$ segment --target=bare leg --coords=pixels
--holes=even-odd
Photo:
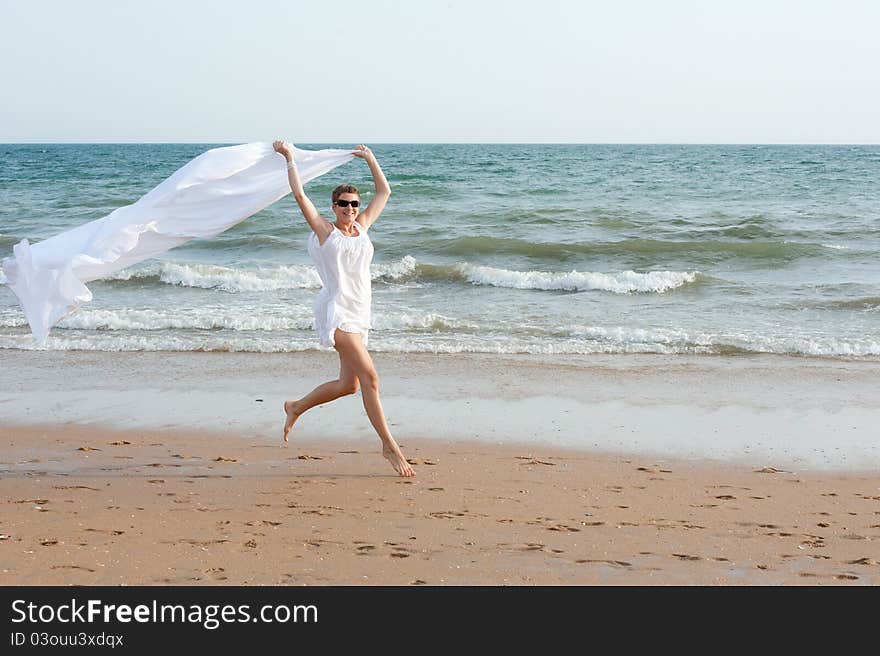
[[[294,424],[300,415],[315,406],[332,401],[343,396],[353,394],[358,391],[360,385],[353,371],[342,359],[340,355],[340,374],[338,379],[321,384],[300,400],[292,401],[285,401],[283,406],[286,416],[283,434],[284,441],[288,442],[288,436]]]
[[[406,477],[414,476],[415,472],[407,461],[389,430],[379,396],[379,380],[373,362],[363,343],[361,335],[337,330],[335,334],[336,349],[339,353],[341,361],[350,367],[360,382],[364,406],[370,420],[383,444],[383,455],[399,475]]]

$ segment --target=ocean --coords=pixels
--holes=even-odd
[[[655,353],[725,355],[763,353],[880,360],[880,146],[374,144],[373,149],[394,190],[389,205],[370,233],[374,245],[372,350],[381,352],[579,354]],[[61,322],[42,348],[35,343],[13,293],[0,285],[0,348],[53,350],[287,352],[321,349],[312,326],[312,302],[321,284],[305,250],[309,229],[292,198],[287,197],[214,239],[194,241],[106,279],[89,283],[95,299]],[[38,241],[132,203],[195,156],[218,144],[18,145],[0,145],[0,259],[21,239]],[[338,183],[354,183],[368,202],[373,190],[367,166],[358,159],[310,183],[305,190],[326,217],[331,217],[330,192]],[[347,147],[353,144],[296,144],[303,148]]]

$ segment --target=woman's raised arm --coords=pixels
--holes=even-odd
[[[312,202],[305,193],[296,165],[292,146],[284,141],[278,140],[273,143],[274,150],[284,156],[287,162],[288,178],[292,193],[306,220],[319,239],[322,244],[332,231],[332,225],[322,218]]]
[[[363,159],[367,162],[373,177],[375,188],[375,195],[373,199],[356,220],[368,229],[379,217],[386,205],[391,194],[391,188],[374,155],[370,149],[364,145],[360,145],[352,152],[355,156]]]

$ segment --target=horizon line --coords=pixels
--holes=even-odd
[[[825,141],[807,142],[750,142],[728,141],[635,141],[631,142],[623,141],[370,141],[371,144],[392,145],[604,145],[627,146],[875,146],[880,145],[880,141],[848,142]],[[261,140],[249,141],[209,141],[18,141],[0,142],[0,146],[27,145],[213,145],[217,144],[230,145],[259,142]],[[347,143],[346,141],[298,140],[296,143],[325,145]]]

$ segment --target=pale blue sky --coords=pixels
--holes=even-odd
[[[880,143],[880,86],[878,82],[880,3],[854,0],[803,1],[591,0],[420,1],[176,0],[43,0],[36,2],[0,0],[0,142],[240,142],[283,137],[296,142],[483,142]]]

